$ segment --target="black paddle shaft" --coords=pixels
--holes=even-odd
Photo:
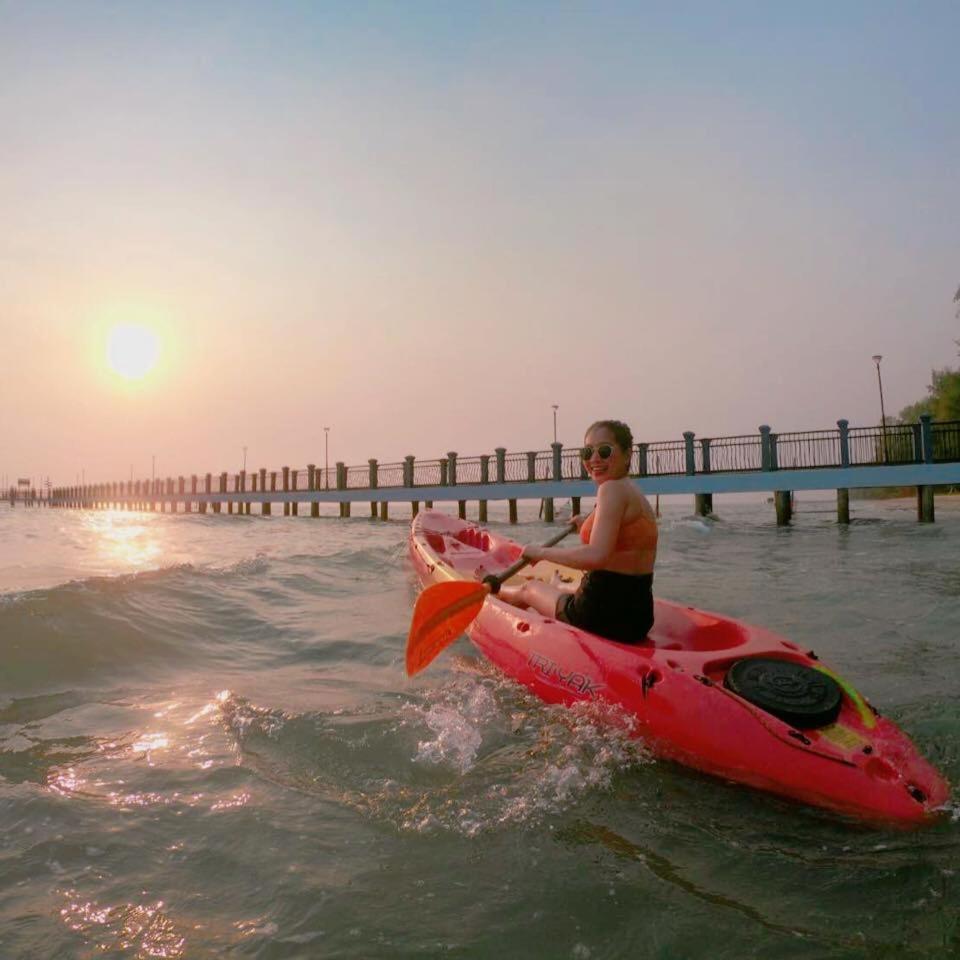
[[[529,559],[522,557],[516,563],[498,575],[491,574],[483,578],[483,583],[489,585],[491,593],[495,594],[499,592],[500,586],[523,568],[531,563]],[[541,545],[543,547],[550,547],[555,545],[577,529],[576,523],[571,522],[565,526],[560,533]]]

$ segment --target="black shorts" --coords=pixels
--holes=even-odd
[[[585,573],[576,592],[558,598],[556,613],[557,619],[606,638],[623,643],[639,643],[645,640],[654,620],[652,586],[653,574],[634,575],[598,570]]]

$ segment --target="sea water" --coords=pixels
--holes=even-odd
[[[404,643],[417,585],[406,557],[407,520],[170,515],[11,508],[0,506],[0,958],[410,957],[709,958],[957,957],[960,953],[960,825],[953,799],[940,824],[915,832],[878,830],[655,760],[598,710],[548,707],[490,668],[464,638],[413,681],[403,674]],[[911,502],[853,502],[854,523],[838,527],[830,502],[799,501],[792,527],[778,530],[771,504],[716,498],[717,521],[693,518],[686,498],[665,505],[655,586],[657,594],[762,624],[816,650],[901,725],[954,784],[960,782],[960,502],[939,499],[937,524],[919,525]],[[528,503],[516,527],[491,503],[492,526],[525,541],[545,541],[551,532]]]

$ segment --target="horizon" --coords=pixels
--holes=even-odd
[[[776,432],[876,424],[881,420],[875,355],[881,355],[886,419],[923,397],[933,369],[956,365],[956,226],[960,217],[954,37],[960,33],[960,9],[953,4],[856,3],[784,9],[748,2],[669,9],[625,4],[484,6],[223,3],[151,5],[0,3],[0,119],[6,132],[0,186],[6,229],[0,241],[0,312],[3,328],[0,474],[68,485],[82,472],[90,483],[150,477],[151,456],[164,476],[239,468],[246,449],[248,470],[322,462],[327,425],[331,465],[485,453],[549,448],[557,410],[557,439],[571,447],[596,418],[624,418],[639,442],[749,434],[764,422]]]

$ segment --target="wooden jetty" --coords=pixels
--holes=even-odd
[[[555,497],[570,498],[578,511],[580,498],[595,492],[576,449],[554,442],[549,450],[511,453],[501,446],[492,453],[463,458],[453,451],[436,460],[418,460],[412,455],[397,463],[380,464],[376,458],[359,467],[337,462],[333,470],[318,467],[267,469],[55,487],[31,500],[38,505],[66,508],[248,514],[255,503],[263,516],[282,506],[284,516],[298,516],[301,506],[316,518],[322,503],[338,503],[340,517],[350,517],[353,504],[369,503],[370,517],[388,520],[390,503],[409,504],[414,516],[422,503],[457,502],[460,517],[466,517],[467,503],[476,500],[478,520],[486,522],[488,501],[507,501],[510,522],[516,522],[518,500],[541,500],[544,520],[553,521]],[[772,492],[778,525],[790,524],[793,491],[836,489],[838,523],[850,521],[849,490],[858,488],[915,487],[918,521],[935,521],[934,488],[960,482],[960,421],[933,421],[925,415],[917,423],[855,427],[840,419],[833,429],[778,434],[765,424],[753,435],[698,439],[693,432],[684,432],[682,440],[635,444],[630,473],[647,495],[690,494],[697,514],[710,516],[714,509],[714,495],[739,492]]]

